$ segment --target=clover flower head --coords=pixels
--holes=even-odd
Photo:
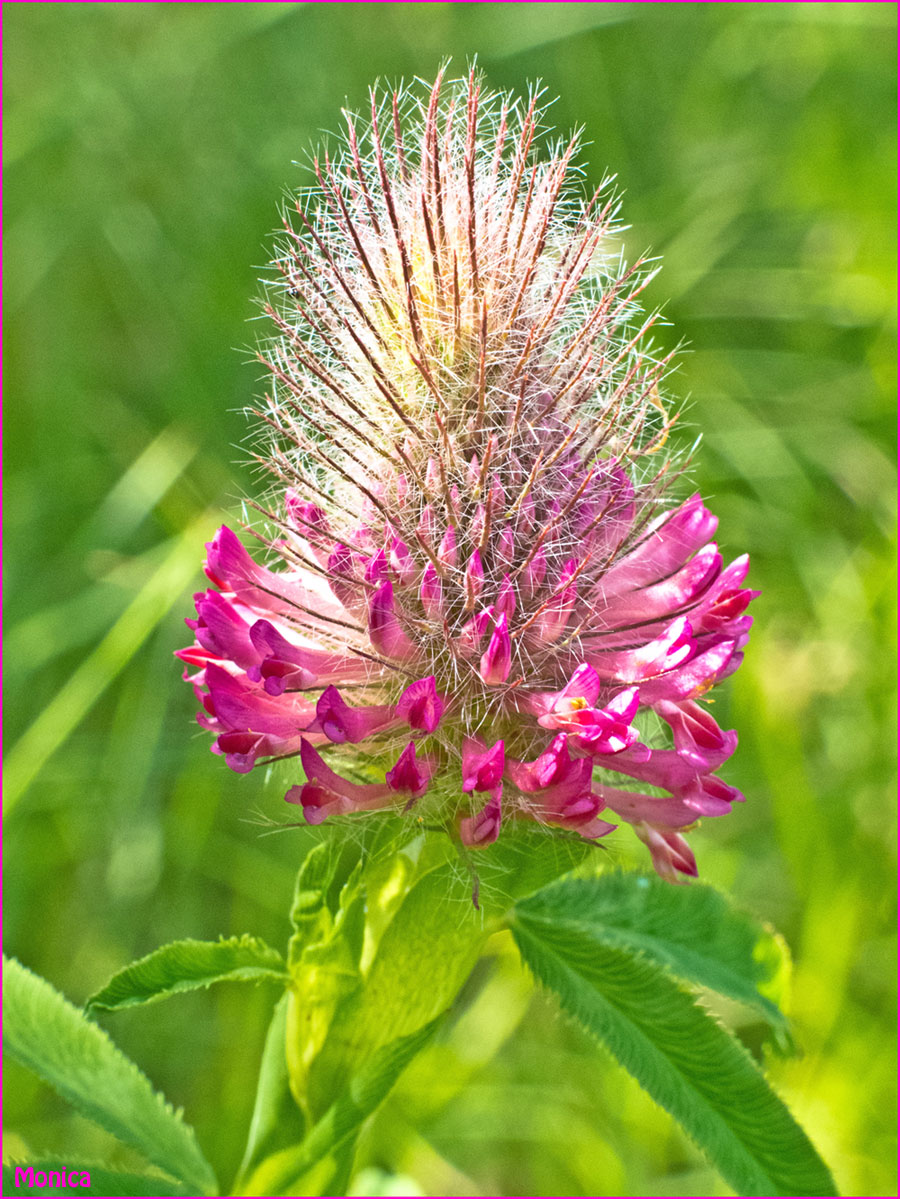
[[[672,880],[697,873],[684,833],[699,817],[724,815],[742,795],[715,775],[736,747],[737,735],[718,728],[702,697],[739,665],[750,624],[746,556],[726,567],[712,540],[717,521],[696,494],[677,505],[667,501],[671,461],[659,458],[671,421],[659,393],[670,360],[654,356],[637,299],[650,276],[642,263],[627,267],[614,249],[618,204],[608,181],[585,197],[574,161],[578,139],[543,147],[538,101],[487,93],[474,75],[418,92],[374,92],[365,124],[350,115],[341,151],[315,160],[316,188],[299,199],[285,227],[264,307],[273,332],[261,356],[273,382],[258,416],[267,434],[259,458],[279,485],[257,537],[271,562],[262,566],[225,525],[206,548],[210,588],[196,596],[195,643],[181,652],[217,752],[239,773],[276,758],[295,758],[298,778],[285,797],[314,825],[336,815],[390,808],[453,827],[470,848],[488,845],[514,820],[530,820],[600,839],[624,819],[648,846],[658,873]]]

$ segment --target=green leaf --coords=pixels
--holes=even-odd
[[[195,1133],[157,1092],[137,1066],[124,1056],[104,1032],[46,982],[14,960],[3,958],[4,1003],[3,1042],[7,1052],[54,1087],[62,1096],[85,1115],[146,1156],[148,1160],[203,1194],[216,1193],[216,1180],[195,1139]]]
[[[3,1194],[11,1196],[118,1196],[187,1196],[192,1192],[170,1177],[157,1174],[138,1174],[115,1171],[97,1163],[73,1161],[67,1156],[22,1162],[3,1164]],[[84,1171],[90,1176],[90,1186],[83,1186],[78,1182],[75,1188],[51,1186],[31,1186],[23,1179],[20,1185],[16,1185],[16,1169],[32,1169],[34,1177],[39,1171],[49,1178],[52,1172],[65,1171],[67,1176],[74,1172],[80,1177]]]
[[[604,944],[645,955],[682,978],[758,1008],[770,1023],[786,1033],[787,1019],[768,995],[781,980],[790,961],[782,940],[748,916],[734,909],[724,896],[712,888],[698,884],[676,888],[652,875],[628,872],[609,872],[598,879],[570,879],[542,890],[518,905],[517,912],[533,923],[577,928],[582,935]]]
[[[679,1121],[730,1184],[742,1195],[835,1196],[834,1181],[806,1136],[742,1047],[656,964],[626,949],[609,946],[565,921],[552,929],[545,920],[533,920],[519,909],[512,930],[523,957],[538,980],[557,995],[565,1009],[596,1037],[656,1100]]]
[[[609,851],[601,843],[589,841],[577,834],[560,829],[551,829],[529,822],[513,822],[494,843],[469,854],[479,878],[479,902],[487,917],[505,915],[513,904],[580,866],[593,861],[599,864],[607,860]]]
[[[450,1006],[473,967],[491,931],[472,904],[467,881],[461,880],[456,862],[432,868],[410,887],[383,933],[369,968],[329,1016],[329,1026],[321,1050],[312,1062],[305,1084],[309,1109],[315,1117],[325,1112],[372,1056],[395,1039],[412,1034]],[[297,977],[291,995],[296,1018],[289,1017],[289,1064],[292,1060],[291,1043],[303,1039],[307,984]],[[291,1063],[295,1094],[300,1092],[299,1076]]]
[[[174,994],[208,987],[214,983],[227,980],[242,981],[268,979],[286,979],[285,965],[281,955],[258,939],[246,935],[216,942],[206,942],[189,939],[173,942],[158,949],[115,974],[104,987],[88,1000],[86,1006],[90,1009],[116,1010],[153,1002]]]
[[[366,914],[366,894],[361,884],[359,863],[354,867],[331,908],[325,898],[331,879],[324,872],[329,860],[314,853],[305,860],[298,876],[291,919],[296,930],[289,944],[290,984],[286,1014],[286,1056],[291,1088],[308,1123],[313,1121],[314,1115],[309,1102],[308,1085],[310,1067],[328,1037],[336,1010],[345,998],[361,986],[360,962]]]
[[[300,1145],[273,1155],[254,1174],[248,1183],[247,1194],[290,1194],[303,1193],[300,1189],[304,1176],[328,1157],[337,1159],[338,1168],[346,1164],[341,1151],[349,1146],[358,1134],[364,1122],[383,1101],[404,1069],[429,1041],[444,1014],[409,1035],[398,1038],[377,1052],[373,1057],[351,1080],[346,1089],[313,1127]]]

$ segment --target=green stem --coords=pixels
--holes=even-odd
[[[265,1157],[302,1139],[304,1128],[303,1118],[291,1094],[285,1052],[285,1042],[288,1002],[288,997],[285,992],[276,1005],[267,1034],[260,1069],[255,1101],[244,1155],[232,1188],[232,1193],[241,1194],[254,1167]]]

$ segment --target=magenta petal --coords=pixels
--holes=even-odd
[[[609,597],[605,603],[606,593],[602,582],[598,587],[597,612],[605,624],[623,626],[665,618],[699,603],[714,588],[722,568],[722,559],[715,544],[711,543],[703,548],[680,570],[666,578],[649,586],[628,591]]]
[[[568,623],[577,598],[577,586],[569,581],[576,574],[579,564],[577,559],[571,558],[562,567],[559,578],[554,585],[550,596],[528,630],[528,638],[532,643],[551,644],[559,639]]]
[[[390,568],[399,582],[403,585],[410,584],[417,572],[417,565],[408,548],[404,542],[395,536],[389,546],[389,562]]]
[[[701,773],[715,770],[731,756],[737,745],[738,737],[736,731],[723,731],[708,710],[690,700],[685,700],[680,703],[662,701],[655,705],[655,709],[672,727],[676,751],[684,758],[696,766]]]
[[[471,543],[475,544],[479,544],[485,529],[486,517],[486,510],[484,504],[478,503],[468,528],[468,537]]]
[[[495,609],[498,614],[505,614],[510,620],[514,613],[516,605],[515,589],[508,575],[504,575],[494,605]]]
[[[333,682],[364,682],[366,675],[366,668],[363,661],[353,656],[331,653],[315,648],[297,645],[286,639],[269,620],[257,620],[250,630],[250,637],[254,647],[264,656],[259,668],[259,676],[264,679],[270,677],[285,678],[284,663],[296,672],[290,683],[292,689],[323,686]]]
[[[205,680],[209,689],[209,707],[224,730],[269,734],[288,745],[295,741],[313,718],[314,706],[296,695],[286,701],[275,700],[211,663],[205,671]]]
[[[401,628],[395,613],[393,586],[388,580],[374,594],[369,602],[368,623],[370,640],[377,651],[386,657],[405,661],[417,657],[416,648]]]
[[[575,826],[575,830],[583,837],[589,840],[595,840],[612,832],[619,826],[615,824],[595,817],[579,823]]]
[[[328,521],[323,509],[314,503],[305,501],[292,489],[287,489],[284,500],[285,514],[288,522],[309,547],[317,561],[321,564],[325,563],[333,547],[334,539],[331,534]]]
[[[511,526],[507,525],[502,529],[494,547],[494,554],[498,561],[507,567],[511,567],[515,559],[515,547],[516,541],[515,534]]]
[[[456,539],[456,533],[454,528],[451,524],[447,529],[441,541],[437,554],[437,558],[441,565],[446,566],[451,568],[456,566],[458,557]]]
[[[205,567],[207,574],[223,590],[234,591],[250,583],[256,582],[258,574],[261,570],[257,565],[234,532],[227,525],[222,525],[215,534],[211,542],[206,544],[207,556]]]
[[[392,708],[384,705],[351,707],[344,701],[336,687],[331,685],[323,692],[316,705],[317,724],[322,733],[333,743],[356,743],[385,730],[396,722]]]
[[[415,799],[424,794],[436,769],[437,765],[432,759],[425,757],[417,761],[415,744],[410,740],[395,764],[386,774],[386,782],[394,792],[408,792]]]
[[[630,823],[637,824],[643,821],[671,828],[680,828],[689,826],[695,823],[701,814],[698,810],[684,799],[673,796],[654,796],[605,786],[601,788],[602,799],[607,807]]]
[[[747,631],[752,618],[742,616],[750,602],[759,596],[759,591],[740,587],[746,575],[749,563],[748,557],[744,555],[730,564],[718,579],[716,584],[697,606],[694,617],[698,632],[717,632],[732,636]]]
[[[419,597],[426,616],[431,620],[440,621],[445,617],[442,582],[433,565],[429,563],[425,569],[420,587]]]
[[[228,732],[220,735],[214,744],[215,751],[224,755],[227,766],[237,773],[248,773],[253,767],[258,757],[267,756],[273,752],[270,746],[270,739],[264,735],[250,732]]]
[[[430,457],[427,463],[424,482],[427,490],[433,493],[441,490],[442,480],[440,465],[438,458]]]
[[[674,750],[660,749],[649,750],[645,745],[635,745],[616,755],[614,761],[609,762],[609,768],[619,773],[628,775],[650,785],[676,791],[692,782],[704,768],[700,767]]]
[[[642,822],[634,825],[637,834],[647,845],[651,852],[654,867],[659,875],[667,881],[677,883],[686,881],[678,875],[696,877],[698,872],[695,858],[685,839],[672,829],[654,826],[648,823]]]
[[[260,654],[250,639],[250,623],[257,618],[243,605],[231,599],[227,599],[217,591],[211,589],[195,598],[199,618],[195,623],[195,634],[200,645],[218,657],[229,660],[245,670],[259,662]]]
[[[654,705],[663,700],[677,702],[696,698],[702,695],[734,669],[736,665],[733,660],[737,657],[734,640],[725,640],[711,647],[676,669],[640,684],[641,704]]]
[[[437,525],[432,506],[429,503],[423,510],[416,528],[417,535],[429,546],[433,546],[436,539]]]
[[[600,691],[599,678],[591,666],[582,663],[574,673],[567,686],[557,693],[537,693],[526,700],[530,710],[538,714],[538,723],[546,729],[561,729],[570,734],[577,749],[590,754],[616,754],[635,745],[639,736],[639,731],[630,724],[639,706],[638,688],[627,688],[614,695],[601,710],[589,705],[589,696],[595,703]]]
[[[500,831],[502,816],[501,797],[502,785],[474,817],[465,817],[460,821],[459,830],[462,843],[470,848],[483,847],[496,841]]]
[[[327,560],[328,585],[337,599],[348,611],[357,612],[363,604],[365,593],[360,581],[357,567],[360,556],[355,554],[344,544],[337,542]]]
[[[433,733],[439,724],[445,708],[445,702],[437,692],[435,677],[433,675],[410,684],[403,692],[395,708],[396,716],[407,721],[412,729],[420,729],[428,733]]]
[[[573,764],[568,749],[568,739],[566,733],[559,733],[547,747],[533,762],[524,762],[513,759],[507,759],[507,775],[519,790],[528,793],[536,792],[557,782],[565,781],[572,773],[573,765],[577,767],[578,779],[584,776],[585,767],[588,778],[591,770],[590,763],[586,760]]]
[[[596,705],[600,691],[600,680],[595,670],[587,663],[583,663],[576,668],[566,686],[557,694],[559,699],[567,700],[578,697],[584,699],[591,708]]]
[[[388,557],[383,548],[379,549],[366,563],[363,573],[365,581],[374,585],[380,585],[388,579]]]
[[[508,622],[505,612],[499,618],[495,626],[486,650],[480,660],[480,674],[483,680],[490,685],[501,685],[508,677],[511,667],[511,643],[508,631]]]
[[[674,572],[714,534],[718,522],[716,517],[705,508],[700,495],[694,495],[677,509],[662,516],[650,526],[637,546],[622,558],[605,573],[602,579],[602,593],[607,597],[663,579]]]
[[[471,610],[474,606],[483,589],[484,581],[484,572],[479,552],[475,550],[471,556],[465,570],[464,583],[467,609]]]
[[[305,819],[312,824],[320,823],[329,815],[342,814],[357,810],[370,810],[384,807],[393,800],[393,790],[388,784],[354,784],[332,771],[308,741],[303,739],[300,750],[302,766],[307,776],[307,783],[289,788],[285,796],[286,802],[302,805]]]
[[[692,637],[692,630],[687,618],[682,616],[673,621],[662,634],[649,642],[631,649],[627,649],[592,652],[588,656],[601,678],[608,683],[637,683],[666,674],[695,655],[697,648]],[[652,703],[641,690],[641,703]]]
[[[618,692],[602,709],[606,714],[617,717],[625,722],[630,722],[637,713],[640,704],[638,688],[631,687]]]
[[[573,700],[576,706],[594,706],[600,694],[600,680],[595,670],[585,662],[576,668],[567,684],[559,692],[536,692],[523,698],[523,706],[539,717],[542,727],[555,727],[554,723],[544,723],[543,717],[550,717],[559,712],[567,713],[573,709]]]
[[[476,495],[480,484],[481,467],[479,458],[477,454],[473,453],[467,465],[466,472],[466,480],[468,489],[472,495]]]
[[[546,574],[546,560],[543,548],[539,548],[531,558],[521,575],[521,587],[523,595],[529,599],[535,595],[543,582]]]
[[[712,773],[695,779],[680,792],[680,797],[701,815],[712,817],[729,814],[733,802],[743,802],[744,797],[739,790],[727,784]]]
[[[303,585],[296,574],[277,573],[258,565],[244,547],[235,533],[226,526],[222,526],[207,546],[208,554],[205,568],[208,575],[222,590],[234,592],[237,599],[251,607],[264,611],[281,612],[293,605],[309,608],[325,613],[325,609],[339,611],[322,594],[311,591]]]
[[[543,754],[531,763],[521,762],[511,759],[507,761],[507,775],[516,787],[529,797],[527,804],[520,803],[518,814],[523,817],[572,829],[590,838],[603,835],[615,826],[597,820],[597,815],[604,805],[601,797],[593,793],[591,786],[592,764],[588,758],[572,760],[569,754],[566,734],[559,734]]]
[[[463,741],[462,754],[462,789],[465,794],[474,791],[491,791],[500,783],[503,776],[505,763],[504,740],[498,740],[489,750],[480,739],[466,737]]]
[[[638,743],[640,733],[636,727],[602,709],[588,709],[572,714],[571,720],[564,725],[578,750],[594,755],[618,755],[631,748],[636,755],[650,752]],[[609,768],[618,769],[614,761]]]
[[[462,628],[456,642],[457,651],[464,656],[468,656],[475,652],[480,646],[487,630],[495,618],[495,612],[493,604],[469,620]]]

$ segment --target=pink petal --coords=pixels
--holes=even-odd
[[[708,710],[691,700],[685,700],[680,703],[661,701],[654,708],[673,729],[675,747],[679,754],[705,772],[717,769],[732,755],[737,745],[738,737],[735,731],[723,731]]]
[[[663,579],[674,572],[714,534],[718,519],[705,508],[700,495],[694,495],[677,509],[658,518],[648,529],[637,546],[622,558],[604,574],[600,586],[604,595],[608,597]]]
[[[336,687],[332,685],[324,690],[316,705],[316,727],[333,743],[357,743],[389,728],[397,723],[391,706],[379,705],[352,707],[346,704]]]
[[[553,586],[551,596],[543,609],[529,627],[527,634],[528,640],[533,644],[551,644],[559,639],[567,625],[577,599],[577,587],[575,583],[568,584],[568,580],[574,576],[578,567],[578,560],[572,557],[562,567],[559,578]]]
[[[623,592],[606,601],[605,576],[598,585],[596,615],[602,623],[610,626],[632,624],[667,618],[695,605],[713,587],[720,575],[723,560],[714,543],[702,548],[696,556],[678,571],[667,578],[652,585]]]
[[[736,669],[735,657],[739,658],[735,651],[735,641],[725,640],[700,653],[691,660],[675,669],[640,684],[641,704],[654,705],[663,700],[679,702],[701,696],[729,673],[729,668]]]
[[[451,525],[449,525],[441,541],[437,554],[438,561],[444,566],[452,568],[456,566],[458,558],[455,528]]]
[[[391,570],[401,585],[407,585],[412,581],[418,570],[417,565],[408,548],[404,542],[395,536],[390,543],[389,552],[389,564]]]
[[[374,594],[369,602],[368,623],[370,640],[377,652],[389,658],[407,661],[417,657],[416,647],[402,629],[395,614],[393,585],[388,580]]]
[[[417,762],[415,743],[410,741],[401,754],[396,764],[386,773],[386,782],[394,792],[408,792],[415,800],[424,794],[437,767],[436,761],[425,756]]]
[[[472,554],[466,567],[464,578],[464,584],[466,596],[466,604],[467,610],[471,610],[474,606],[483,589],[484,581],[484,573],[480,555],[477,550]]]
[[[432,675],[408,685],[402,694],[395,708],[396,716],[407,721],[411,728],[419,729],[432,734],[438,726],[446,706],[444,701],[437,691],[435,677]]]
[[[504,575],[494,606],[498,614],[505,614],[509,619],[513,616],[516,605],[515,591],[512,583],[508,575]]]
[[[308,741],[304,739],[301,743],[300,751],[303,768],[307,776],[307,783],[289,788],[285,796],[286,802],[298,804],[303,807],[304,816],[311,825],[321,823],[328,815],[343,814],[347,812],[382,808],[390,804],[395,792],[388,784],[354,784],[332,771]]]
[[[430,562],[426,567],[423,575],[419,593],[420,602],[428,619],[438,621],[443,620],[445,613],[443,601],[443,588],[441,580],[433,566]]]
[[[258,678],[266,681],[269,694],[279,694],[289,685],[292,689],[323,686],[333,682],[364,682],[367,674],[365,663],[356,656],[335,654],[308,646],[298,645],[290,641],[269,620],[259,620],[250,628],[250,637],[254,646],[263,657],[257,670]],[[255,678],[252,672],[248,677]]]
[[[465,737],[463,741],[462,754],[462,789],[465,794],[474,791],[491,791],[500,784],[504,772],[505,760],[504,741],[499,739],[489,750],[481,739]]]
[[[464,845],[473,848],[483,847],[496,841],[500,831],[502,816],[501,798],[502,786],[475,816],[462,818],[459,825],[460,837]]]
[[[679,874],[695,878],[698,872],[695,858],[689,846],[682,836],[671,829],[654,826],[648,823],[635,824],[635,831],[650,849],[654,867],[659,875],[668,882],[677,883],[686,881]]]
[[[487,648],[481,658],[479,671],[483,680],[490,685],[501,685],[508,677],[511,667],[511,643],[508,631],[506,614],[504,612],[496,623]]]

